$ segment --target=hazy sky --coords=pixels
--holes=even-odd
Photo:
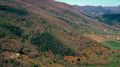
[[[101,6],[116,6],[120,5],[120,0],[55,0],[58,1],[63,2],[74,5],[88,5]]]

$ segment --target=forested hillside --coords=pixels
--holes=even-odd
[[[78,66],[85,67],[96,67],[100,66],[105,67],[117,67],[120,65],[119,62],[120,56],[119,52],[120,48],[119,49],[120,40],[115,38],[119,37],[119,31],[113,29],[115,29],[115,28],[111,26],[85,15],[79,12],[78,9],[73,8],[73,6],[63,3],[57,2],[53,0],[1,0],[0,3],[0,67],[80,67]],[[105,18],[111,17],[109,16],[105,16]],[[118,19],[119,21],[119,16]],[[112,18],[115,19],[117,18]]]

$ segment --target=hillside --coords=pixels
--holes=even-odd
[[[80,12],[85,15],[92,18],[104,23],[109,25],[114,29],[118,30],[119,31],[120,30],[119,27],[120,29],[119,24],[120,20],[119,22],[120,15],[119,17],[120,11],[120,7],[118,6],[105,6],[107,7],[103,6],[80,6],[74,5],[72,6],[80,11],[78,12]]]
[[[1,0],[0,3],[0,58],[0,67],[67,67],[65,66],[69,67],[86,66],[84,67],[95,66],[116,66],[116,67],[120,65],[119,63],[120,56],[119,58],[119,53],[115,52],[120,50],[119,45],[120,44],[119,40],[115,40],[119,35],[119,31],[117,30],[113,27],[107,24],[102,23],[102,22],[85,15],[78,11],[79,10],[70,5],[52,0]],[[111,40],[105,36],[109,35]],[[116,60],[112,61],[114,57]],[[97,38],[93,38],[93,36],[95,37]],[[111,38],[113,36],[115,37]],[[113,45],[116,44],[115,46]]]

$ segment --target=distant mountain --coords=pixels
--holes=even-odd
[[[114,7],[110,6],[112,7],[107,6],[109,7],[96,6],[78,6],[74,5],[74,7],[78,9],[82,12],[84,12],[90,14],[110,14],[112,13],[116,14],[120,13],[120,6],[112,6]]]
[[[119,29],[120,27],[119,28],[120,19],[120,6],[109,6],[111,7],[107,6],[109,7],[95,6],[80,6],[74,5],[74,8],[79,9],[80,12],[87,16],[97,20],[105,23],[111,25],[115,25],[116,27],[116,24]]]
[[[120,6],[115,6],[111,7],[103,7],[106,9],[110,10],[112,13],[116,14],[120,13]]]

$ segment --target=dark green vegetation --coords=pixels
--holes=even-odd
[[[120,53],[113,53],[111,57],[109,58],[110,64],[108,66],[111,67],[119,67],[120,65]],[[107,67],[107,64],[106,66]]]
[[[2,29],[6,29],[7,30],[13,34],[17,36],[22,36],[23,30],[19,27],[9,24],[2,24],[1,22],[0,27]]]
[[[23,67],[23,64],[17,61],[11,60],[6,60],[2,61],[0,60],[1,63],[0,64],[1,67],[10,67],[8,66],[15,67],[19,66]]]
[[[118,22],[119,24],[120,20],[120,14],[106,14],[101,17],[103,17],[103,21],[107,23],[108,24],[113,24],[114,22]]]
[[[4,31],[0,30],[1,31],[0,34],[0,38],[1,38],[5,37],[6,33]]]
[[[118,41],[105,41],[103,44],[110,47],[112,50],[120,50],[120,42]]]
[[[23,10],[25,9],[21,9],[17,8],[4,5],[0,5],[0,11],[5,11],[10,13],[19,15],[20,16],[24,16],[29,14],[25,11]]]
[[[61,42],[57,40],[54,36],[47,32],[41,32],[43,33],[39,33],[35,35],[31,38],[31,43],[38,47],[39,50],[40,48],[40,51],[47,51],[51,50],[53,53],[54,54],[58,54],[64,56],[68,56],[66,55],[70,56],[68,55],[73,55],[73,51],[69,48],[66,48]]]

